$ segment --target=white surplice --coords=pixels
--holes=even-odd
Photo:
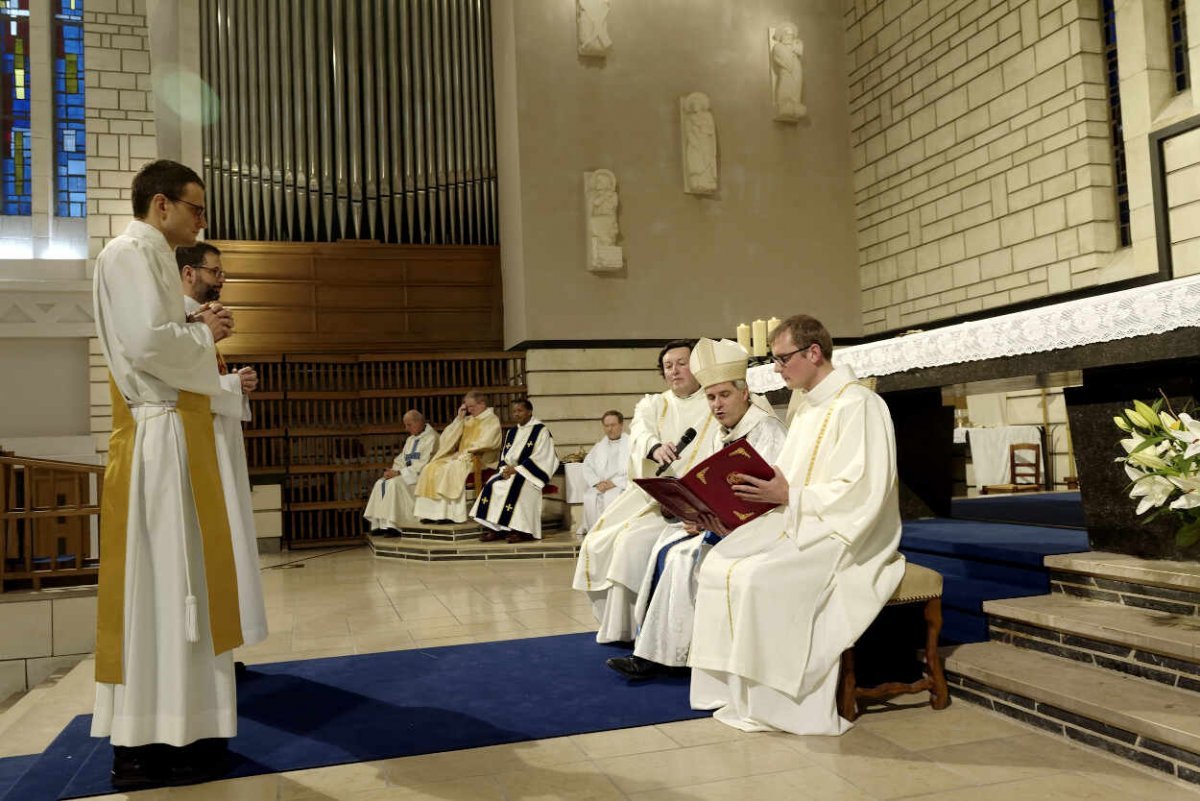
[[[416,488],[413,515],[419,519],[439,520],[444,519],[456,522],[465,522],[469,516],[466,501],[466,480],[472,473],[474,459],[479,458],[482,469],[494,466],[502,440],[501,422],[491,407],[483,409],[477,416],[466,415],[451,422],[442,431],[433,457],[420,474]]]
[[[544,423],[532,417],[526,424],[510,429],[505,435],[499,462],[500,468],[511,467],[516,471],[512,477],[504,479],[499,471],[489,479],[478,496],[471,511],[471,517],[484,526],[497,531],[513,531],[531,534],[537,539],[541,539],[542,490],[549,482],[559,464],[552,435]]]
[[[789,483],[789,504],[736,529],[710,551],[701,568],[689,665],[693,666],[691,700],[693,708],[716,710],[715,718],[743,730],[784,730],[798,734],[841,734],[851,725],[836,713],[835,696],[841,652],[853,644],[881,610],[902,578],[905,563],[897,550],[901,533],[894,433],[888,408],[879,396],[856,382],[849,368],[837,368],[806,395],[794,417],[777,464]]]
[[[181,282],[173,251],[157,228],[134,220],[121,235],[111,240],[97,258],[94,276],[94,306],[100,344],[116,386],[128,401],[136,426],[130,485],[125,562],[123,664],[123,684],[98,683],[91,735],[111,737],[113,745],[130,746],[159,743],[181,746],[201,738],[230,737],[236,735],[236,694],[232,650],[214,656],[208,611],[204,553],[191,487],[184,430],[174,406],[181,389],[217,398],[223,393],[211,331],[204,323],[186,323]],[[185,598],[195,595],[199,641],[186,641]]]
[[[421,471],[430,460],[438,445],[439,436],[432,426],[426,425],[422,431],[407,438],[400,454],[395,457],[391,469],[399,474],[391,478],[379,478],[373,487],[363,513],[373,529],[391,528],[396,529],[417,522],[413,513],[415,499],[414,490]]]
[[[579,528],[579,534],[586,534],[596,523],[605,510],[629,485],[629,435],[623,433],[616,440],[605,437],[595,444],[583,460],[583,479],[588,485],[583,494],[583,521]],[[595,487],[602,481],[611,481],[613,486],[602,492]]]
[[[631,480],[629,486],[608,508],[581,544],[572,586],[587,593],[599,623],[597,642],[631,641],[635,631],[634,615],[638,588],[641,584],[651,548],[669,526],[681,531],[681,525],[667,523],[659,512],[659,506]],[[655,475],[658,466],[647,458],[651,449],[662,443],[676,443],[688,428],[696,429],[696,437],[664,474],[682,477],[695,464],[712,453],[712,433],[717,427],[702,389],[682,398],[669,390],[658,394],[647,395],[637,404],[630,426],[630,479]]]
[[[635,617],[638,627],[633,654],[660,664],[681,667],[686,665],[691,644],[699,568],[709,550],[713,547],[715,536],[704,533],[691,536],[682,531],[667,531],[654,545],[638,595]],[[734,429],[719,428],[714,434],[713,452],[743,437],[768,464],[773,464],[781,451],[788,431],[773,413],[752,404]]]
[[[269,636],[258,554],[257,539],[245,451],[242,423],[252,420],[249,399],[242,391],[240,376],[235,372],[219,376],[225,392],[211,399],[218,463],[231,533],[238,584],[239,611],[245,647],[265,640]],[[184,301],[185,313],[189,315],[201,309],[201,304],[185,294]]]

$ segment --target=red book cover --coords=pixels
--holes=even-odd
[[[701,524],[701,513],[712,513],[730,531],[772,509],[773,505],[744,501],[733,492],[733,484],[742,483],[741,476],[747,474],[767,481],[774,476],[774,470],[743,437],[729,444],[697,465],[682,478],[667,477],[634,479],[641,488],[658,501],[665,511],[685,521]]]

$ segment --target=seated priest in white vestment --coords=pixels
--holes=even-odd
[[[242,424],[251,420],[249,394],[258,387],[257,372],[251,366],[230,371],[218,351],[217,358],[221,382],[226,392],[211,399],[218,460],[233,544],[238,581],[238,594],[244,645],[255,645],[268,637],[267,620],[258,555],[258,549],[243,435]],[[198,242],[194,246],[177,248],[175,255],[184,291],[184,310],[190,321],[207,304],[218,302],[226,279],[219,248],[205,242]],[[245,667],[237,662],[239,670]]]
[[[501,442],[501,427],[499,418],[489,406],[486,394],[473,390],[466,393],[455,420],[445,427],[440,436],[438,447],[432,459],[422,471],[417,481],[413,514],[423,523],[461,523],[467,521],[466,480],[473,472],[474,463],[477,458],[482,468],[495,466]]]
[[[541,539],[542,490],[550,481],[559,464],[552,435],[547,427],[533,416],[533,404],[527,399],[517,399],[511,404],[511,416],[516,425],[505,434],[499,461],[499,470],[485,483],[471,511],[471,516],[486,529],[479,539],[484,542],[495,541],[504,535],[508,544]]]
[[[101,561],[97,604],[96,695],[91,735],[110,738],[114,748],[112,783],[121,792],[157,784],[182,784],[209,780],[224,772],[224,748],[237,729],[236,688],[232,651],[242,643],[237,570],[220,469],[211,400],[224,394],[215,344],[233,331],[233,316],[216,302],[188,321],[174,248],[193,245],[204,226],[204,184],[194,170],[173,161],[148,162],[135,176],[131,191],[134,220],[104,247],[94,266],[94,301],[98,340],[109,370],[113,420],[100,521]]]
[[[683,531],[666,530],[654,546],[637,599],[636,619],[638,627],[632,656],[608,658],[607,665],[635,681],[686,668],[691,643],[698,572],[707,553],[721,538],[717,533],[687,522]],[[752,396],[745,382],[748,354],[739,344],[728,340],[715,341],[701,338],[691,353],[691,369],[704,390],[708,405],[719,426],[713,433],[713,452],[737,440],[746,440],[769,465],[776,461],[786,436],[786,430],[767,401],[760,396]]]
[[[749,500],[777,504],[779,508],[734,530],[712,549],[701,566],[689,663],[692,667],[691,702],[693,708],[715,710],[716,719],[745,731],[782,730],[797,734],[839,735],[851,726],[835,711],[840,655],[853,644],[886,604],[904,574],[904,562],[897,550],[901,533],[894,433],[889,410],[881,397],[856,381],[852,370],[832,364],[832,339],[823,325],[811,317],[797,314],[780,324],[769,336],[776,368],[790,388],[804,390],[803,401],[793,418],[771,481],[749,478],[734,491]]]
[[[593,446],[582,463],[583,474],[587,487],[584,494],[582,522],[578,533],[584,534],[594,526],[606,507],[624,491],[628,484],[630,437],[623,431],[624,417],[620,411],[610,410],[602,415],[601,421],[605,436]]]
[[[413,512],[415,500],[414,490],[421,472],[431,459],[438,446],[439,438],[437,432],[426,421],[422,413],[415,409],[410,409],[403,416],[402,421],[408,435],[400,454],[396,456],[390,469],[386,470],[373,487],[363,514],[372,530],[384,530],[387,537],[399,537],[402,526],[416,522]]]
[[[631,642],[634,636],[636,599],[653,546],[667,527],[682,530],[681,523],[664,519],[659,506],[631,480],[658,474],[681,476],[712,452],[714,422],[703,394],[689,366],[692,340],[677,340],[669,343],[659,352],[658,365],[669,388],[664,392],[646,396],[637,403],[630,427],[630,486],[612,502],[581,544],[572,587],[587,593],[598,621],[597,642]],[[686,432],[691,432],[682,448]]]

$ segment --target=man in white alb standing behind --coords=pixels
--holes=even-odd
[[[583,501],[583,516],[579,533],[584,534],[594,526],[607,506],[618,497],[628,485],[630,438],[623,430],[624,417],[619,411],[609,410],[602,415],[601,421],[605,436],[595,444],[586,456],[582,464],[583,474],[587,487]]]
[[[254,645],[266,639],[268,631],[242,426],[251,420],[249,394],[258,387],[257,371],[248,366],[230,372],[218,350],[217,358],[221,384],[226,391],[223,395],[212,399],[212,406],[218,461],[232,538],[238,579],[238,594],[244,645]],[[175,254],[184,291],[185,312],[190,320],[206,305],[218,302],[226,280],[219,248],[204,242],[197,242],[194,246],[177,248]]]

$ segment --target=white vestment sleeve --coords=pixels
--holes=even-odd
[[[661,443],[658,418],[661,404],[667,401],[660,395],[646,395],[636,405],[630,424],[630,472],[640,477],[640,469],[650,450]]]
[[[222,388],[222,392],[211,399],[211,409],[214,414],[240,421],[244,420],[244,403],[246,399],[241,390],[241,380],[237,373],[229,373],[218,378]]]
[[[623,489],[628,486],[628,471],[630,459],[630,437],[623,434],[616,446],[617,456],[609,462],[612,469],[611,475],[607,476],[608,480],[612,481],[616,487]]]
[[[172,320],[170,312],[174,303],[182,320],[183,297],[177,288],[161,286],[154,275],[154,263],[132,246],[110,249],[99,265],[95,291],[97,306],[105,316],[104,323],[112,335],[106,345],[118,351],[133,369],[149,374],[172,388],[216,397],[222,392],[217,365],[215,344],[210,329],[203,323],[182,323]],[[163,300],[172,296],[173,305]]]
[[[600,474],[603,472],[607,455],[607,437],[597,442],[588,453],[582,463],[583,476],[588,487],[593,487],[601,481],[606,479]]]
[[[798,509],[798,523],[792,535],[798,546],[802,548],[826,537],[834,537],[843,542],[853,551],[858,540],[873,529],[897,479],[895,469],[896,457],[890,417],[884,402],[874,397],[857,397],[847,401],[835,412],[836,418],[825,436],[836,438],[822,448],[817,469],[823,477],[806,487],[798,484],[789,488],[789,503]]]

